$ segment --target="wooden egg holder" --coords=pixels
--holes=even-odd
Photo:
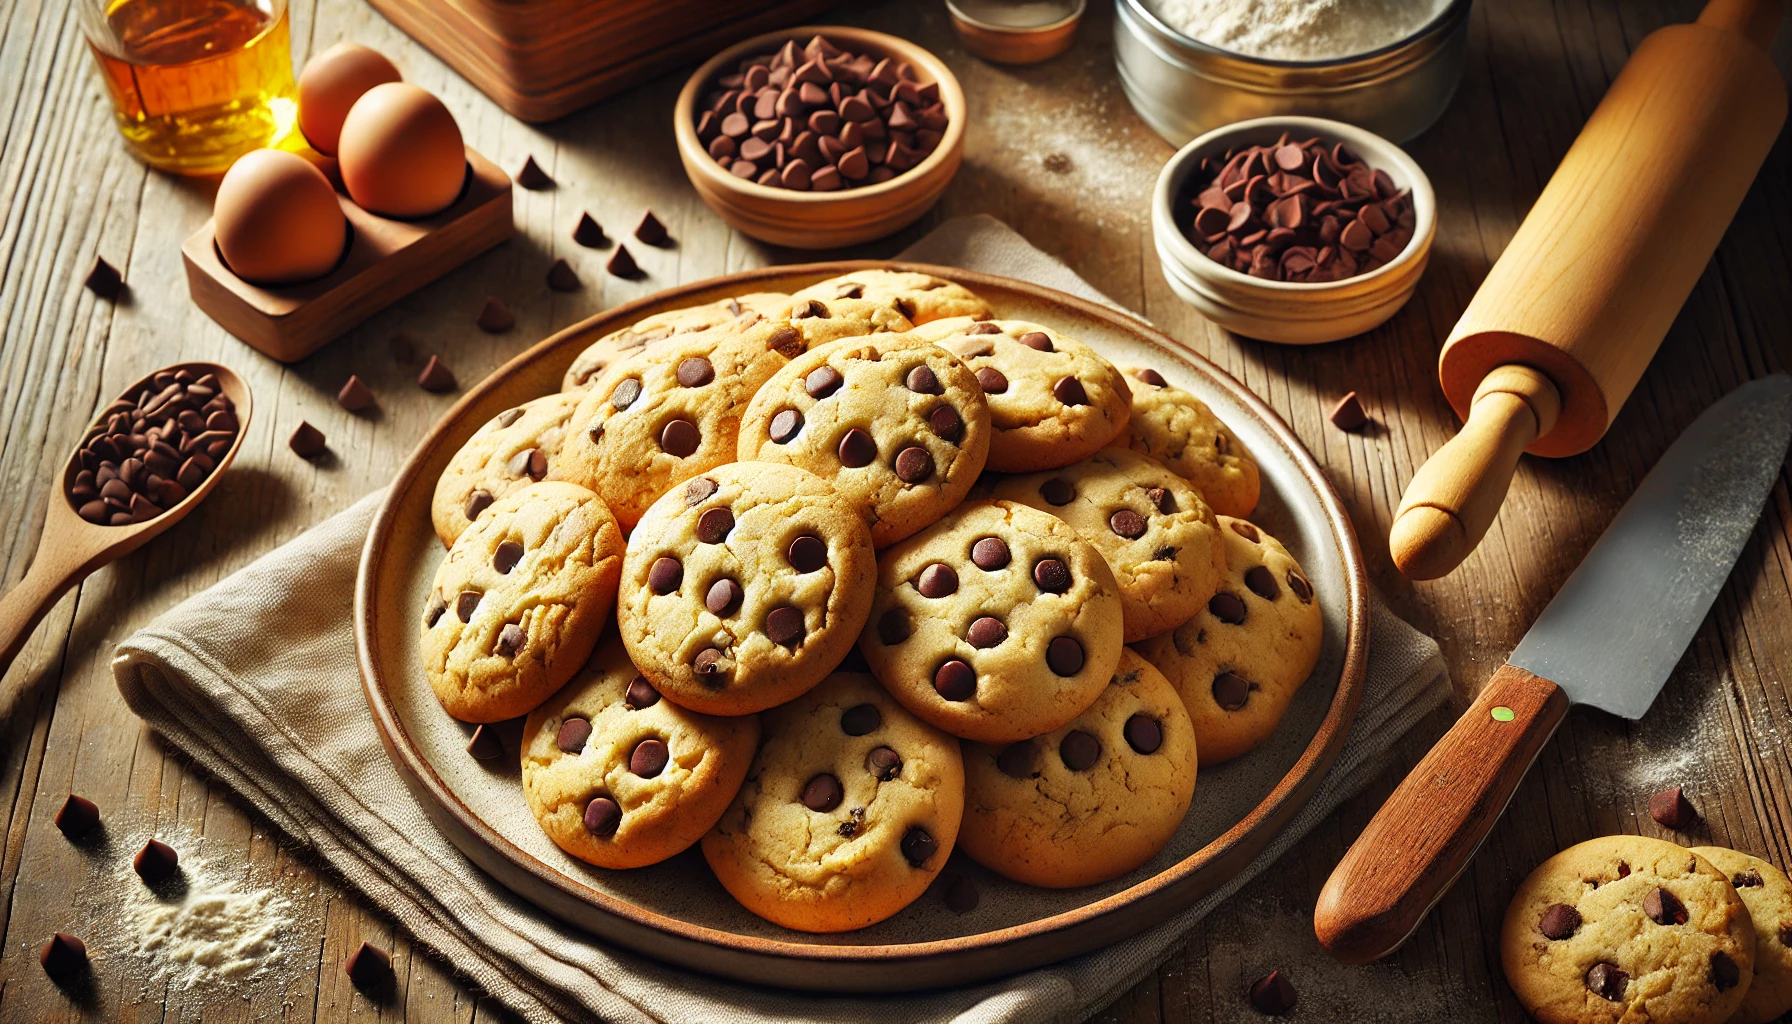
[[[181,246],[192,301],[228,331],[258,350],[285,363],[302,359],[390,304],[513,235],[512,182],[505,172],[468,146],[468,183],[462,195],[448,208],[427,218],[399,220],[379,216],[354,204],[337,184],[338,199],[354,234],[347,253],[338,266],[322,278],[287,286],[261,287],[237,277],[220,259],[210,219]]]

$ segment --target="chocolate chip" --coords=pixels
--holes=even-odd
[[[970,699],[976,691],[976,673],[964,660],[954,658],[943,663],[936,671],[933,682],[936,692],[946,701],[961,702]]]
[[[393,985],[395,977],[391,964],[390,954],[382,948],[364,940],[344,961],[343,969],[355,987],[363,991],[380,991]]]
[[[838,456],[842,465],[848,468],[858,468],[869,464],[877,457],[877,445],[871,436],[860,428],[852,428],[844,436],[838,445]]]
[[[686,419],[675,419],[668,422],[663,429],[660,436],[660,445],[667,453],[680,458],[687,457],[695,453],[699,445],[700,435],[698,428]]]
[[[453,390],[458,386],[453,374],[440,360],[437,356],[432,355],[417,378],[418,385],[431,393],[445,393]]]
[[[474,760],[487,761],[494,760],[503,754],[502,744],[497,735],[495,726],[488,724],[481,724],[476,727],[467,744],[466,751]]]
[[[1024,740],[1004,746],[996,757],[996,764],[999,770],[1010,777],[1018,779],[1030,778],[1034,773],[1035,751],[1031,740]]]
[[[669,556],[661,556],[651,564],[648,579],[650,587],[655,594],[663,595],[671,593],[679,588],[683,575],[683,567],[679,559]]]
[[[339,405],[344,409],[351,412],[361,412],[371,407],[376,403],[372,392],[358,376],[351,374],[338,393],[337,398]]]
[[[609,241],[601,226],[586,212],[582,212],[578,223],[572,236],[576,243],[587,248],[601,248],[607,245]]]
[[[431,601],[425,612],[425,627],[433,628],[446,611],[447,606],[444,600],[439,597],[432,596]]]
[[[1571,937],[1583,921],[1575,907],[1562,903],[1556,903],[1547,908],[1541,916],[1538,928],[1550,940],[1561,940]]]
[[[1741,980],[1739,965],[1724,951],[1715,951],[1710,954],[1709,962],[1710,964],[1709,979],[1720,993],[1735,987]]]
[[[800,802],[810,810],[822,813],[830,812],[839,806],[844,796],[843,788],[838,779],[831,774],[824,773],[814,777],[805,784],[800,796]]]
[[[1050,593],[1065,593],[1070,587],[1072,581],[1070,571],[1065,563],[1055,558],[1045,558],[1036,563],[1033,569],[1033,579],[1040,590]]]
[[[655,705],[660,699],[661,695],[643,676],[637,675],[632,679],[625,692],[625,704],[632,710],[640,710]]]
[[[1585,983],[1588,989],[1606,1000],[1615,1002],[1622,1000],[1630,978],[1629,974],[1613,964],[1604,961],[1595,963],[1585,974]]]
[[[55,816],[54,825],[70,840],[78,839],[99,823],[100,815],[98,806],[92,801],[78,795],[70,794]]]
[[[943,440],[956,443],[963,435],[963,422],[959,413],[952,406],[942,405],[928,413],[928,423],[933,432]]]
[[[1313,596],[1313,592],[1310,582],[1297,571],[1290,569],[1285,575],[1285,579],[1290,589],[1303,604],[1310,604]]]
[[[1779,934],[1780,940],[1783,946],[1792,947],[1792,923],[1781,927]]]
[[[984,321],[972,324],[964,333],[971,336],[986,335],[994,335],[1003,333],[1000,326],[992,322]]]
[[[669,761],[669,749],[663,740],[656,738],[647,738],[637,744],[629,756],[629,768],[634,775],[644,778],[653,778],[658,776],[665,768]]]
[[[1644,913],[1654,922],[1663,926],[1685,924],[1688,919],[1688,912],[1680,900],[1664,888],[1656,887],[1646,894],[1643,901]]]
[[[514,316],[503,301],[494,296],[488,296],[476,320],[476,324],[486,333],[501,333],[509,330],[515,323]]]
[[[671,239],[665,226],[655,216],[651,211],[646,211],[634,232],[635,237],[644,243],[655,246],[662,246]]]
[[[983,649],[997,646],[1006,640],[1008,633],[1006,626],[1000,619],[992,616],[981,616],[971,622],[966,634],[966,639],[974,648]]]
[[[618,246],[606,265],[606,270],[613,276],[624,278],[631,278],[641,275],[640,268],[624,244]]]
[[[945,886],[943,897],[946,907],[953,913],[962,915],[973,911],[980,903],[980,893],[976,885],[966,876],[959,875],[950,879]]]
[[[296,454],[304,458],[310,458],[321,454],[327,449],[327,442],[322,432],[306,421],[301,421],[289,439],[289,447]]]
[[[710,544],[718,544],[724,541],[736,523],[729,508],[712,508],[702,514],[697,522],[696,535],[701,543]]]
[[[1042,483],[1039,487],[1039,492],[1042,498],[1049,504],[1055,506],[1063,506],[1074,500],[1076,496],[1076,488],[1069,481],[1055,477]]]
[[[804,419],[801,413],[793,409],[784,409],[775,414],[771,419],[768,428],[768,436],[775,443],[784,444],[793,439],[801,429]]]
[[[699,652],[693,660],[693,669],[697,674],[702,675],[718,674],[722,671],[720,663],[724,654],[716,648],[710,647]]]
[[[866,764],[867,771],[879,781],[890,781],[899,776],[902,768],[902,761],[899,755],[889,746],[880,746],[867,753]]]
[[[1245,620],[1247,611],[1242,599],[1231,593],[1221,592],[1214,595],[1208,603],[1208,611],[1221,622],[1234,625],[1242,624]]]
[[[1283,1015],[1293,1010],[1297,1002],[1297,994],[1285,975],[1277,969],[1272,971],[1252,984],[1249,991],[1249,999],[1254,1008],[1267,1015]]]
[[[614,410],[618,411],[627,410],[640,396],[642,389],[641,381],[637,378],[629,377],[618,383],[611,393],[610,402]]]
[[[1230,523],[1231,529],[1238,535],[1253,543],[1258,543],[1260,539],[1259,531],[1250,523],[1242,520],[1235,520]]]
[[[581,717],[569,717],[564,720],[557,734],[556,744],[563,753],[576,754],[583,750],[593,730],[589,721]]]
[[[824,365],[810,372],[805,378],[805,390],[812,398],[821,399],[828,397],[838,390],[844,382],[843,375],[833,367]]]
[[[514,424],[524,414],[524,410],[518,406],[507,410],[496,417],[495,421],[500,428],[507,428]]]
[[[1760,887],[1764,885],[1764,880],[1757,870],[1750,869],[1736,874],[1732,877],[1732,885],[1738,889],[1752,887]]]
[[[938,848],[938,843],[928,831],[916,825],[910,828],[904,835],[900,844],[901,851],[910,864],[915,867],[922,867],[934,854]]]
[[[1080,672],[1086,662],[1084,648],[1078,640],[1068,636],[1060,636],[1053,639],[1048,646],[1046,654],[1047,665],[1055,674],[1061,677],[1072,676]]]
[[[934,371],[928,365],[920,364],[911,369],[906,376],[906,386],[910,391],[921,394],[940,394],[943,390]]]
[[[737,582],[728,578],[722,578],[713,583],[706,592],[705,607],[713,614],[721,616],[737,608],[744,595],[743,590]]]
[[[821,539],[811,534],[797,536],[787,548],[787,561],[801,575],[821,570],[827,563],[827,546]]]
[[[1053,387],[1053,393],[1060,403],[1067,406],[1080,406],[1089,404],[1085,388],[1079,379],[1067,376],[1058,380]]]
[[[685,501],[687,509],[694,507],[715,493],[719,488],[719,484],[713,479],[706,477],[698,477],[690,480],[685,486]]]
[[[912,623],[907,612],[900,608],[887,610],[879,619],[878,628],[879,637],[884,646],[894,646],[907,640],[912,633]]]
[[[622,810],[615,800],[605,796],[600,796],[592,799],[586,806],[583,816],[584,827],[591,833],[601,837],[607,837],[615,834],[619,827],[622,815]]]
[[[572,292],[580,290],[582,283],[576,272],[564,258],[555,259],[546,276],[546,283],[551,290],[559,292]]]
[[[1084,771],[1094,766],[1101,753],[1101,743],[1095,736],[1085,730],[1073,730],[1066,735],[1060,743],[1059,752],[1064,765],[1072,771]]]
[[[545,477],[547,471],[546,456],[539,448],[531,447],[518,452],[507,462],[507,468],[512,475],[518,477],[526,476],[538,482]]]
[[[115,300],[122,291],[123,280],[119,271],[102,257],[96,256],[94,265],[84,281],[84,286],[98,297],[109,301]]]
[[[469,622],[479,604],[482,597],[481,591],[460,591],[456,601],[456,614],[462,623]]]
[[[978,567],[986,571],[995,571],[1004,567],[1010,562],[1010,550],[1002,539],[992,536],[986,536],[975,542],[971,550],[971,561]]]
[[[1346,394],[1334,405],[1329,414],[1329,418],[1333,425],[1345,431],[1355,431],[1366,425],[1368,418],[1356,392],[1352,391]]]
[[[1143,712],[1135,714],[1128,719],[1123,728],[1124,737],[1135,752],[1148,755],[1156,752],[1162,746],[1163,734],[1161,723]]]
[[[975,375],[979,385],[986,394],[1004,394],[1008,388],[1008,380],[1002,372],[994,367],[985,366],[977,370]]]
[[[787,605],[772,609],[767,615],[764,631],[774,643],[785,646],[795,646],[803,639],[806,629],[803,612],[794,607]]]
[[[881,725],[882,717],[880,710],[873,704],[866,703],[853,706],[842,713],[840,723],[841,730],[848,736],[863,736],[873,731]]]
[[[1127,539],[1135,539],[1141,536],[1146,532],[1147,524],[1146,520],[1130,509],[1121,509],[1110,516],[1109,525],[1113,532]]]
[[[1244,573],[1244,581],[1248,589],[1258,596],[1266,600],[1274,600],[1279,596],[1280,590],[1271,571],[1267,567],[1259,565],[1251,568]]]
[[[507,623],[500,631],[495,647],[496,654],[503,657],[513,657],[527,645],[527,634],[518,623]]]
[[[1139,380],[1149,385],[1160,388],[1168,386],[1166,380],[1159,371],[1151,368],[1140,368],[1133,371],[1133,375]]]
[[[918,446],[909,446],[899,452],[895,461],[895,471],[898,478],[903,482],[912,484],[922,482],[933,475],[935,468],[933,457],[927,450]]]
[[[553,179],[537,164],[532,155],[526,157],[525,163],[516,175],[516,183],[523,188],[530,190],[540,190],[548,188],[554,185]]]
[[[1664,827],[1677,830],[1683,830],[1697,819],[1697,812],[1684,795],[1682,787],[1676,787],[1656,794],[1649,800],[1648,809],[1650,816]]]
[[[1248,699],[1252,684],[1236,674],[1228,671],[1217,674],[1214,679],[1211,688],[1215,702],[1223,711],[1235,711],[1244,707]]]
[[[1054,352],[1055,348],[1048,335],[1039,331],[1031,331],[1023,334],[1016,340],[1021,344],[1033,349],[1043,352]]]
[[[57,932],[46,943],[40,953],[40,965],[55,982],[66,984],[78,980],[88,969],[89,962],[84,941],[70,934]]]
[[[944,598],[956,592],[959,582],[956,572],[948,565],[936,562],[924,567],[917,580],[917,590],[925,597],[932,599]]]
[[[407,364],[414,360],[416,353],[416,345],[414,340],[407,334],[401,332],[390,337],[388,341],[389,350],[396,361]]]
[[[173,876],[179,869],[179,855],[171,846],[152,837],[135,856],[132,863],[134,871],[148,883],[153,884],[163,881]]]
[[[675,371],[675,376],[679,384],[684,387],[701,387],[713,382],[715,374],[712,365],[708,359],[701,356],[692,356],[681,360]]]
[[[768,350],[777,352],[787,358],[793,358],[803,352],[806,344],[798,331],[784,323],[772,329],[766,340]]]

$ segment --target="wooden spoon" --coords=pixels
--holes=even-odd
[[[192,362],[165,367],[135,382],[123,394],[135,397],[157,374],[185,369],[198,376],[215,374],[225,395],[234,403],[238,428],[232,443],[203,481],[180,502],[145,522],[116,526],[95,525],[80,517],[68,494],[81,468],[78,447],[66,463],[55,494],[51,496],[37,552],[25,577],[0,599],[0,675],[4,675],[42,617],[65,591],[97,569],[138,548],[179,521],[209,495],[241,447],[249,425],[253,400],[247,384],[229,368],[212,363]],[[0,700],[0,714],[4,714],[12,701]],[[83,436],[83,442],[92,435],[92,426]]]

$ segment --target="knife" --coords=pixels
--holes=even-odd
[[[1792,376],[1777,374],[1741,386],[1709,408],[1672,444],[1462,717],[1400,784],[1339,862],[1319,896],[1313,919],[1318,940],[1336,959],[1364,964],[1388,954],[1408,938],[1469,863],[1571,704],[1587,704],[1633,720],[1646,712],[1700,625],[1745,544],[1785,458],[1792,431]]]

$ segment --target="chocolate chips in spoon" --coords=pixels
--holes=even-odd
[[[66,494],[82,518],[97,525],[121,526],[150,521],[185,498],[213,472],[218,462],[230,448],[239,429],[235,408],[214,374],[197,374],[185,368],[157,373],[150,382],[110,404],[89,432],[76,453],[80,467]]]

